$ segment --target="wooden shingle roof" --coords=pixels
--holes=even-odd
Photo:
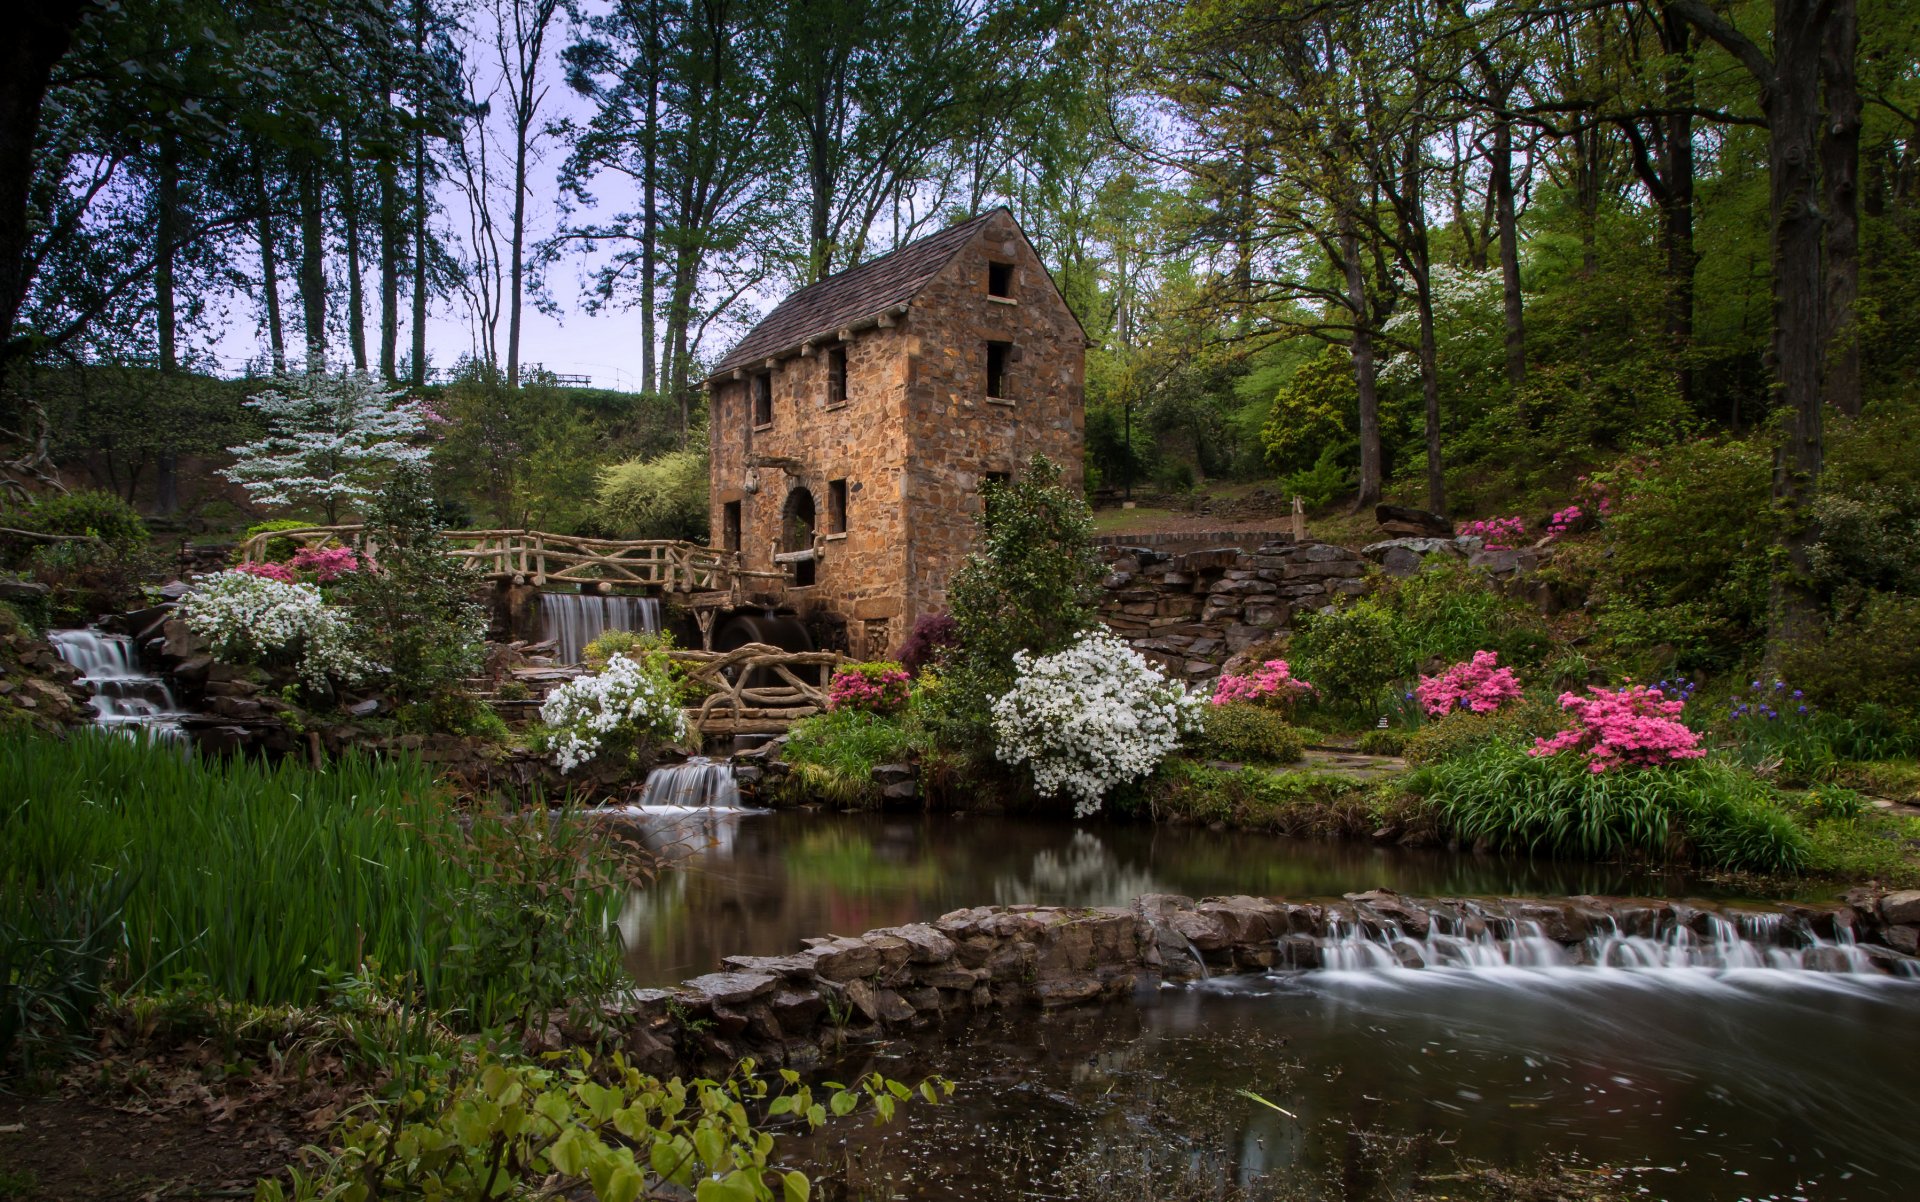
[[[812,340],[828,338],[849,325],[910,302],[995,213],[997,209],[928,236],[789,295],[744,337],[712,371],[715,376],[778,356]]]

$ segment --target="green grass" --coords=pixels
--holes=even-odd
[[[532,826],[506,817],[476,816],[464,830],[426,769],[417,762],[346,756],[319,772],[288,762],[208,761],[173,746],[87,732],[65,740],[0,735],[0,776],[9,786],[0,815],[0,925],[26,933],[52,931],[60,899],[119,884],[124,943],[114,961],[114,983],[121,988],[203,987],[227,999],[267,1004],[309,1005],[345,981],[369,974],[404,983],[434,1009],[463,1011],[478,1025],[512,1016],[531,990],[546,998],[564,993],[566,978],[599,972],[617,952],[604,936],[579,937],[611,897],[586,888],[566,910],[542,909],[543,889],[583,884],[592,858],[572,825]]]
[[[1594,773],[1567,757],[1534,758],[1513,744],[1494,742],[1414,772],[1405,786],[1430,804],[1443,826],[1464,842],[1487,844],[1491,849],[1590,859],[1640,856],[1661,861],[1691,861],[1707,868],[1796,874],[1810,866],[1811,842],[1771,787],[1733,764],[1710,759],[1665,768]]]
[[[1150,780],[1115,799],[1115,809],[1151,817],[1155,820],[1226,825],[1230,828],[1288,835],[1334,838],[1364,836],[1393,817],[1380,810],[1377,797],[1359,782],[1330,774],[1295,771],[1278,772],[1254,767],[1220,769],[1181,756],[1164,761]]]
[[[904,717],[887,717],[856,710],[840,710],[805,719],[792,726],[782,757],[794,769],[783,787],[790,799],[821,802],[848,807],[877,804],[880,789],[872,780],[872,771],[880,765],[905,762],[913,759],[922,742]]]

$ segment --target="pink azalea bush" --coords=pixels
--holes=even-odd
[[[1454,664],[1436,676],[1422,676],[1415,690],[1416,698],[1429,716],[1436,717],[1461,709],[1478,714],[1494,713],[1503,703],[1521,698],[1522,690],[1511,668],[1497,666],[1497,652],[1483,650],[1475,653],[1470,661]]]
[[[1293,676],[1286,660],[1272,659],[1241,673],[1221,676],[1211,699],[1212,704],[1219,705],[1242,702],[1283,709],[1288,708],[1303,695],[1317,691],[1312,684]]]
[[[245,574],[288,584],[295,583],[296,577],[292,569],[284,564],[266,561],[242,563],[231,570]]]
[[[1516,515],[1469,521],[1456,528],[1459,535],[1481,538],[1487,550],[1504,550],[1526,540],[1526,527],[1524,519]]]
[[[1529,754],[1541,758],[1571,751],[1586,756],[1589,771],[1598,774],[1622,767],[1652,767],[1705,756],[1697,734],[1677,719],[1686,704],[1682,698],[1669,699],[1661,688],[1632,685],[1615,690],[1591,686],[1587,698],[1571,692],[1560,695],[1560,706],[1573,717],[1573,726],[1549,738],[1538,739]]]
[[[322,549],[305,548],[296,553],[289,562],[289,566],[296,571],[311,572],[319,583],[329,583],[346,574],[357,571],[361,564],[353,551],[346,547],[336,546]]]
[[[1546,531],[1549,538],[1558,538],[1572,531],[1583,519],[1586,515],[1583,509],[1576,503],[1555,512],[1548,521]]]
[[[901,664],[893,661],[855,665],[837,670],[828,683],[828,707],[829,711],[856,710],[880,714],[894,714],[907,705],[911,676]]]

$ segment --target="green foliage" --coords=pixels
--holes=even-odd
[[[1514,744],[1497,741],[1417,771],[1405,781],[1408,789],[1432,804],[1442,825],[1460,840],[1501,850],[1590,859],[1641,856],[1660,861],[1687,860],[1709,867],[1748,871],[1795,873],[1808,866],[1809,842],[1770,787],[1735,766],[1710,759],[1667,768],[1595,773],[1562,757],[1532,757]]]
[[[865,807],[879,804],[881,787],[871,779],[874,769],[882,765],[912,761],[924,742],[911,719],[882,715],[862,710],[842,709],[801,720],[791,728],[781,756],[794,770],[783,787],[794,800],[818,800],[845,807]]]
[[[123,938],[122,914],[133,882],[109,876],[82,881],[55,880],[32,897],[15,898],[0,908],[0,1077],[6,1073],[18,1047],[22,1075],[65,1058],[88,1043],[92,1016],[103,999],[110,966]]]
[[[600,521],[608,529],[630,537],[704,541],[708,532],[708,466],[705,451],[670,451],[650,459],[637,459],[604,468],[599,475],[595,502]]]
[[[0,524],[47,534],[90,537],[112,544],[134,544],[148,540],[147,527],[133,507],[116,494],[99,490],[86,489],[62,493],[47,493],[36,496],[25,508],[0,513]]]
[[[1551,644],[1545,622],[1526,602],[1500,594],[1485,574],[1455,563],[1430,568],[1382,590],[1380,597],[1395,617],[1396,666],[1401,680],[1471,659],[1475,651],[1490,650],[1497,652],[1501,665],[1523,670],[1539,664]]]
[[[1878,594],[1869,597],[1852,619],[1830,623],[1823,637],[1804,645],[1788,647],[1781,660],[1781,671],[1824,706],[1846,711],[1867,703],[1893,712],[1906,725],[1920,729],[1920,597]]]
[[[1392,613],[1379,601],[1369,597],[1329,612],[1299,616],[1292,647],[1294,675],[1312,682],[1319,691],[1316,697],[1321,703],[1346,711],[1377,710],[1391,686],[1403,676],[1398,660],[1398,632]]]
[[[1343,346],[1329,345],[1316,356],[1306,359],[1274,393],[1270,413],[1261,435],[1268,463],[1281,474],[1338,469],[1337,458],[1355,452],[1357,397],[1351,356]]]
[[[1013,653],[1024,649],[1042,655],[1060,651],[1094,621],[1094,602],[1103,569],[1091,545],[1091,515],[1084,500],[1064,484],[1060,467],[1036,454],[1019,478],[1010,483],[985,485],[977,548],[955,574],[947,599],[960,639],[944,677],[943,694],[953,712],[982,722],[990,699],[1012,685]]]
[[[1375,728],[1364,732],[1356,744],[1356,750],[1363,755],[1400,756],[1405,752],[1409,737],[1405,730],[1392,728]]]
[[[1432,764],[1465,756],[1496,742],[1531,744],[1532,740],[1548,736],[1565,726],[1561,710],[1548,699],[1529,695],[1520,704],[1506,706],[1493,714],[1477,714],[1464,710],[1456,710],[1421,726],[1407,738],[1403,754],[1411,765]]]
[[[344,575],[337,589],[348,609],[361,642],[358,650],[385,671],[386,688],[399,702],[421,706],[436,725],[461,725],[473,703],[460,683],[478,671],[484,655],[485,613],[472,599],[473,579],[458,561],[449,557],[429,479],[416,465],[399,466],[367,517],[367,534],[377,547],[377,568]]]
[[[1604,533],[1608,553],[1596,566],[1596,587],[1601,598],[1599,628],[1615,646],[1630,654],[1661,652],[1661,658],[1683,667],[1729,663],[1765,626],[1773,528],[1770,505],[1771,452],[1762,442],[1700,439],[1664,447],[1656,457],[1632,462],[1603,477],[1617,499]]]
[[[589,666],[599,670],[615,655],[622,655],[637,662],[664,660],[674,647],[674,641],[669,631],[654,632],[608,629],[589,642],[582,650],[583,660]]]
[[[827,1081],[817,1093],[792,1070],[782,1069],[776,1092],[748,1060],[723,1081],[662,1079],[642,1073],[619,1056],[597,1063],[582,1051],[547,1068],[483,1056],[473,1065],[441,1065],[395,1101],[374,1105],[343,1124],[339,1148],[324,1156],[316,1174],[295,1170],[290,1189],[271,1179],[260,1182],[255,1202],[354,1202],[373,1197],[401,1200],[588,1195],[605,1202],[635,1202],[642,1198],[681,1197],[707,1202],[807,1202],[812,1185],[803,1172],[777,1169],[775,1136],[754,1126],[749,1110],[815,1130],[834,1118],[869,1109],[879,1122],[891,1121],[898,1103],[917,1096],[930,1105],[951,1094],[952,1084],[932,1077],[916,1089],[873,1073],[848,1086]]]
[[[1238,702],[1222,705],[1208,705],[1203,712],[1203,731],[1197,740],[1196,753],[1215,759],[1266,764],[1290,764],[1302,758],[1304,746],[1298,733],[1280,712],[1260,706]]]
[[[1304,505],[1314,508],[1324,507],[1355,488],[1357,483],[1356,470],[1347,463],[1357,448],[1357,444],[1328,444],[1310,467],[1280,477],[1279,486],[1284,495],[1300,497]]]
[[[246,528],[242,536],[242,542],[248,541],[261,534],[312,527],[314,523],[302,519],[282,518],[256,522]],[[264,545],[264,558],[273,562],[284,562],[292,557],[299,549],[299,544],[291,538],[269,538]]]
[[[483,1028],[541,1006],[588,1004],[619,974],[617,942],[605,937],[625,880],[591,830],[569,822],[476,813],[467,830],[419,764],[345,756],[320,772],[286,759],[273,766],[250,760],[213,761],[179,754],[175,746],[88,732],[63,741],[0,733],[0,773],[10,784],[0,815],[0,926],[52,941],[71,928],[39,899],[85,897],[119,880],[127,889],[111,984],[155,988],[198,981],[228,999],[306,1005],[375,964],[425,1004]]]
[[[1148,782],[1115,798],[1118,809],[1145,813],[1157,821],[1223,824],[1234,829],[1326,838],[1362,836],[1377,828],[1384,817],[1362,785],[1343,777],[1307,772],[1276,772],[1254,767],[1223,769],[1178,756],[1165,759]]]

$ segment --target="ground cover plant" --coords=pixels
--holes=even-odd
[[[927,748],[924,729],[911,718],[855,707],[844,707],[796,722],[788,734],[780,757],[791,766],[790,777],[779,786],[783,795],[794,800],[822,800],[841,807],[866,807],[880,802],[880,787],[873,779],[874,770],[883,765],[909,763]]]

